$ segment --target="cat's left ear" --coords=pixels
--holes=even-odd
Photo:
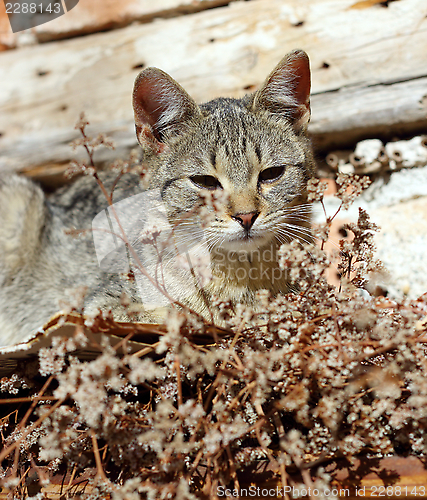
[[[183,133],[201,117],[201,112],[197,104],[177,82],[162,70],[155,68],[147,68],[140,73],[136,79],[133,94],[133,104],[137,139],[141,146],[149,145],[159,153],[163,150],[167,139]]]
[[[263,85],[254,95],[252,103],[252,109],[254,112],[267,111],[274,117],[278,119],[286,118],[290,120],[294,128],[298,132],[305,131],[310,119],[310,90],[311,84],[309,60],[308,55],[302,50],[297,49],[291,52],[282,59],[266,80]]]

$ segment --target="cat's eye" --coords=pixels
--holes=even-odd
[[[198,175],[190,177],[190,180],[196,185],[201,188],[212,190],[217,189],[222,187],[218,179],[212,176],[206,175]]]
[[[264,183],[268,183],[273,182],[279,179],[283,174],[285,170],[285,167],[281,166],[276,166],[278,167],[274,167],[268,168],[262,171],[259,175],[259,182]]]

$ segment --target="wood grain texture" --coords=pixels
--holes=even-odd
[[[323,151],[348,147],[352,147],[358,141],[369,137],[389,140],[399,137],[427,133],[427,76],[393,83],[381,83],[374,85],[347,87],[334,91],[316,94],[312,96],[312,121],[310,130],[312,135],[315,148]]]
[[[43,42],[55,40],[122,27],[130,24],[135,21],[143,23],[151,22],[154,18],[167,18],[196,12],[228,4],[231,0],[125,0],[81,0],[75,7],[64,15],[52,21],[33,28],[30,33],[34,42]],[[18,47],[23,37],[28,37],[29,31],[22,33],[12,33],[6,11],[5,4],[0,1],[0,50]]]
[[[310,55],[313,74],[312,124],[311,131],[319,148],[335,147],[377,133],[396,134],[402,131],[418,131],[427,125],[427,65],[425,48],[427,44],[427,5],[424,0],[399,0],[388,3],[388,7],[370,3],[362,8],[351,8],[357,3],[352,0],[313,0],[303,3],[298,0],[253,0],[249,2],[234,2],[228,6],[184,16],[58,42],[54,42],[0,53],[0,170],[22,170],[46,164],[66,163],[75,155],[67,145],[77,134],[73,127],[81,111],[85,111],[95,133],[104,131],[116,139],[119,148],[107,158],[121,157],[135,144],[130,97],[134,79],[142,66],[157,66],[168,72],[199,102],[221,96],[241,96],[257,87],[285,53],[296,47],[304,48]]]

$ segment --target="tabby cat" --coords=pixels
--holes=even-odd
[[[309,239],[310,210],[306,200],[307,181],[314,175],[315,167],[307,130],[310,114],[310,73],[308,56],[301,50],[295,50],[284,57],[256,92],[241,99],[219,98],[199,106],[170,76],[157,68],[146,68],[136,79],[133,96],[137,138],[150,174],[149,190],[143,191],[137,175],[125,174],[114,190],[114,207],[110,208],[95,179],[89,175],[47,197],[35,183],[23,177],[3,176],[0,181],[0,344],[16,343],[43,325],[58,309],[60,300],[67,302],[70,290],[80,286],[87,287],[84,302],[85,311],[111,309],[117,319],[130,320],[122,304],[124,295],[138,313],[137,319],[148,322],[160,322],[173,298],[209,318],[213,298],[256,305],[255,292],[265,288],[273,294],[288,292],[290,286],[285,272],[278,267],[276,254],[281,244],[296,239]],[[103,228],[108,217],[115,229],[124,214],[123,224],[132,236],[118,235],[115,250],[108,252],[104,243],[112,238]],[[157,223],[169,228],[160,248],[149,244],[160,238]],[[92,229],[76,240],[64,231],[73,228]],[[113,184],[116,174],[107,173],[102,178],[108,190]],[[146,230],[147,221],[155,211],[155,229]],[[190,263],[200,257],[206,273]],[[224,204],[219,211],[213,210],[219,199]],[[144,275],[140,265],[151,272],[151,279]],[[133,279],[129,279],[129,269],[135,270]],[[197,209],[206,200],[203,213]]]

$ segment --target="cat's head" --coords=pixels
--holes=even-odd
[[[195,208],[206,190],[224,190],[228,197],[228,202],[223,213],[215,218],[206,229],[207,243],[213,246],[219,245],[226,250],[250,252],[270,244],[274,239],[280,243],[307,236],[308,208],[305,204],[307,180],[314,175],[314,163],[310,143],[306,136],[307,125],[310,117],[310,73],[308,56],[301,50],[295,50],[286,56],[271,73],[258,91],[241,99],[219,98],[199,106],[170,76],[157,68],[146,68],[136,79],[133,97],[137,137],[152,167],[152,186],[159,188],[170,219],[189,231],[195,220]]]

